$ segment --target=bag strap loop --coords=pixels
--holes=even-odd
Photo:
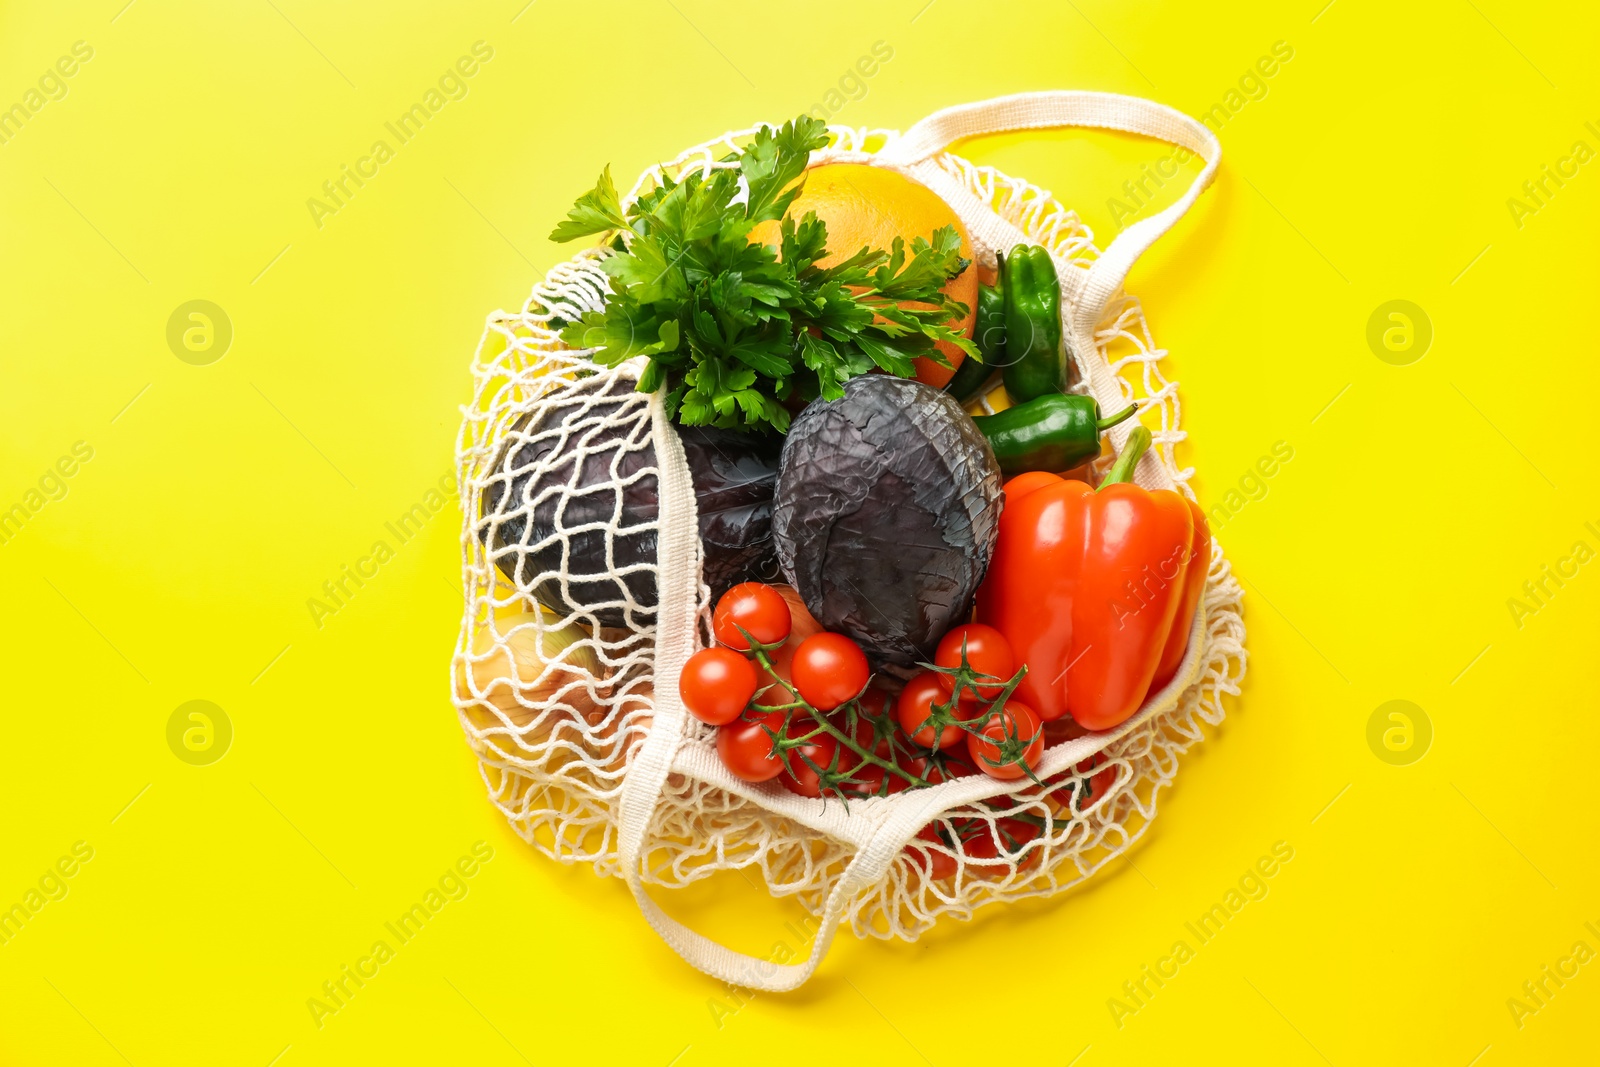
[[[662,391],[651,395],[652,444],[656,453],[659,491],[659,583],[653,719],[651,728],[629,766],[619,801],[618,859],[628,886],[649,925],[688,963],[722,981],[765,991],[787,991],[805,983],[825,956],[847,907],[861,889],[881,879],[902,843],[898,828],[877,826],[860,846],[829,895],[810,955],[801,963],[783,964],[740,953],[694,931],[666,914],[644,889],[641,868],[643,843],[675,759],[680,756],[687,719],[675,680],[696,644],[696,610],[699,582],[699,538],[696,500],[683,448],[664,407]]]
[[[933,157],[963,138],[1026,129],[1080,126],[1110,129],[1161,139],[1196,152],[1206,164],[1180,199],[1159,213],[1135,223],[1119,234],[1091,267],[1077,304],[1077,317],[1092,331],[1136,260],[1185,213],[1215,177],[1222,151],[1214,134],[1200,122],[1168,106],[1140,98],[1102,92],[1061,90],[1022,93],[943,109],[921,120],[877,154],[881,161],[909,167]]]
[[[826,957],[847,909],[861,891],[881,880],[900,851],[904,838],[918,829],[903,830],[899,811],[865,829],[865,838],[829,892],[809,952],[798,963],[763,958],[736,951],[672,918],[644,891],[638,852],[620,848],[626,880],[646,921],[679,956],[699,970],[723,982],[743,988],[769,992],[791,991],[807,981]],[[677,765],[693,776],[696,755],[716,761],[715,753],[684,749]]]

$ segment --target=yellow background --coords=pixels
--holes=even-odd
[[[78,440],[94,454],[0,551],[5,727],[0,756],[0,907],[19,900],[79,840],[95,854],[0,952],[0,1063],[739,1063],[839,1052],[853,1062],[957,1064],[992,1055],[1050,1064],[1189,1062],[1528,1064],[1593,1061],[1600,965],[1592,961],[1519,1027],[1506,1003],[1600,925],[1593,762],[1600,566],[1590,563],[1518,627],[1506,602],[1600,526],[1600,479],[1592,465],[1600,163],[1590,162],[1519,226],[1506,202],[1600,127],[1595,17],[1575,5],[1349,0],[1287,4],[724,4],[695,0],[585,5],[558,0],[318,5],[305,0],[6,3],[0,19],[0,106],[19,100],[80,39],[94,54],[0,150],[0,508],[19,502]],[[1225,125],[1218,183],[1131,276],[1182,390],[1200,499],[1211,508],[1281,440],[1295,455],[1219,533],[1247,587],[1250,675],[1226,722],[1191,755],[1136,857],[1064,899],[989,911],[908,945],[842,940],[809,987],[737,1003],[657,941],[618,882],[548,862],[518,842],[491,808],[448,700],[447,663],[458,619],[458,515],[453,500],[320,630],[305,604],[447,472],[470,356],[489,310],[516,306],[561,251],[544,236],[607,161],[621,179],[710,135],[818,105],[877,40],[894,52],[833,121],[902,129],[937,107],[1016,91],[1070,86],[1142,94],[1197,114],[1218,103],[1278,40],[1295,53]],[[1053,189],[1108,241],[1111,196],[1168,148],[1134,138],[1067,133],[984,139],[964,151]],[[305,1005],[478,840],[495,850],[469,887],[319,1030]],[[467,87],[319,229],[305,205],[479,39],[495,50]],[[1295,855],[1236,919],[1120,1028],[1107,1005],[1279,840]],[[764,952],[798,912],[731,879],[673,907],[743,948]],[[1380,362],[1365,340],[1369,315],[1392,298],[1416,302],[1433,322],[1432,349],[1407,367]],[[168,316],[195,298],[220,304],[235,329],[230,351],[206,367],[180,362],[165,342]],[[221,762],[191,767],[167,747],[168,716],[194,698],[224,708],[235,737]],[[1368,717],[1394,698],[1423,708],[1435,736],[1421,761],[1394,767],[1367,746]]]

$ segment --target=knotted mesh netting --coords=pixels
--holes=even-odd
[[[560,326],[604,305],[609,289],[596,248],[553,267],[519,311],[491,315],[473,365],[474,390],[458,438],[465,607],[454,662],[455,704],[493,802],[525,840],[555,860],[592,863],[600,874],[626,876],[619,842],[628,778],[653,731],[669,727],[657,714],[657,693],[676,688],[676,664],[706,640],[710,592],[701,577],[693,498],[659,400],[635,392],[636,364],[603,369],[559,341]],[[1121,729],[1097,736],[1052,724],[1044,766],[1050,789],[980,778],[863,801],[799,798],[773,783],[749,785],[723,771],[714,750],[714,729],[674,712],[675,735],[659,740],[664,776],[658,794],[644,797],[640,877],[648,884],[677,888],[734,867],[758,874],[769,890],[820,914],[851,862],[871,841],[890,850],[840,907],[857,935],[913,939],[942,917],[966,918],[985,904],[1060,893],[1126,852],[1147,829],[1185,751],[1224,717],[1223,694],[1236,694],[1245,666],[1240,588],[1216,545],[1187,663],[1172,687]],[[1154,430],[1158,463],[1181,493],[1193,469],[1177,469],[1171,448],[1183,438],[1176,384],[1165,378],[1138,301],[1119,292],[1100,318],[1092,352],[1075,352],[1080,368],[1097,359]],[[1099,254],[1087,227],[1048,192],[942,151],[928,163],[1012,227],[1055,253],[1067,295]],[[669,174],[728,165],[753,131],[741,131],[697,147],[641,176],[632,197]],[[894,133],[831,127],[832,142],[812,162],[871,162]],[[670,545],[691,578],[678,588],[662,588]],[[661,631],[666,609],[688,609],[687,641]]]

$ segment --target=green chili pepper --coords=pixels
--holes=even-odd
[[[1057,472],[1071,469],[1097,456],[1100,451],[1100,433],[1133,415],[1137,407],[1132,404],[1108,418],[1101,418],[1098,404],[1093,397],[1052,392],[991,415],[974,417],[973,421],[989,441],[1003,473],[1008,476],[1034,470]]]
[[[963,361],[945,388],[964,406],[986,391],[985,387],[1000,370],[1004,361],[1005,347],[1004,295],[999,287],[979,285],[975,319],[974,340],[981,357],[981,361],[968,357]]]
[[[1064,392],[1066,384],[1058,276],[1050,252],[1042,246],[1018,244],[1000,264],[1000,287],[1005,299],[1006,353],[1004,379],[1006,390],[1013,402],[1019,404],[1047,394]]]

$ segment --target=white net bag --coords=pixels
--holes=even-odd
[[[465,609],[453,667],[456,706],[493,801],[523,838],[550,857],[625,878],[649,923],[690,963],[725,982],[766,990],[793,989],[811,976],[843,921],[859,936],[915,938],[941,917],[966,918],[986,904],[1061,893],[1127,851],[1147,828],[1183,753],[1224,717],[1223,694],[1236,694],[1245,666],[1240,588],[1216,544],[1185,659],[1174,678],[1122,726],[1098,734],[1054,735],[1036,774],[1061,785],[1046,795],[1026,779],[1008,783],[982,775],[866,800],[812,799],[731,776],[715,751],[715,731],[684,712],[676,681],[687,656],[707,643],[710,591],[704,581],[696,499],[680,436],[657,395],[636,392],[637,362],[602,369],[559,341],[559,324],[603,308],[610,286],[592,249],[552,268],[519,312],[491,314],[473,366],[475,388],[458,440]],[[1064,325],[1083,390],[1109,412],[1137,400],[1156,441],[1136,470],[1137,484],[1192,494],[1171,450],[1183,438],[1176,384],[1165,378],[1138,301],[1122,293],[1122,282],[1136,258],[1190,206],[1215,175],[1221,148],[1206,127],[1167,107],[1133,98],[1084,91],[1023,94],[940,111],[902,134],[836,127],[811,162],[857,162],[898,169],[939,193],[963,219],[980,262],[1022,240],[1051,248],[1060,270]],[[962,136],[1057,126],[1092,126],[1158,137],[1198,153],[1206,167],[1178,203],[1130,227],[1099,253],[1086,226],[1046,191],[946,152]],[[810,958],[793,964],[760,960],[728,949],[666,916],[644,886],[678,887],[738,867],[757,872],[774,895],[793,896],[819,920]],[[630,200],[666,175],[724,166],[755,131],[747,129],[696,147],[640,176]],[[957,848],[915,836],[931,821],[942,825]],[[1109,431],[1119,452],[1133,423]],[[575,563],[604,559],[604,571]]]

